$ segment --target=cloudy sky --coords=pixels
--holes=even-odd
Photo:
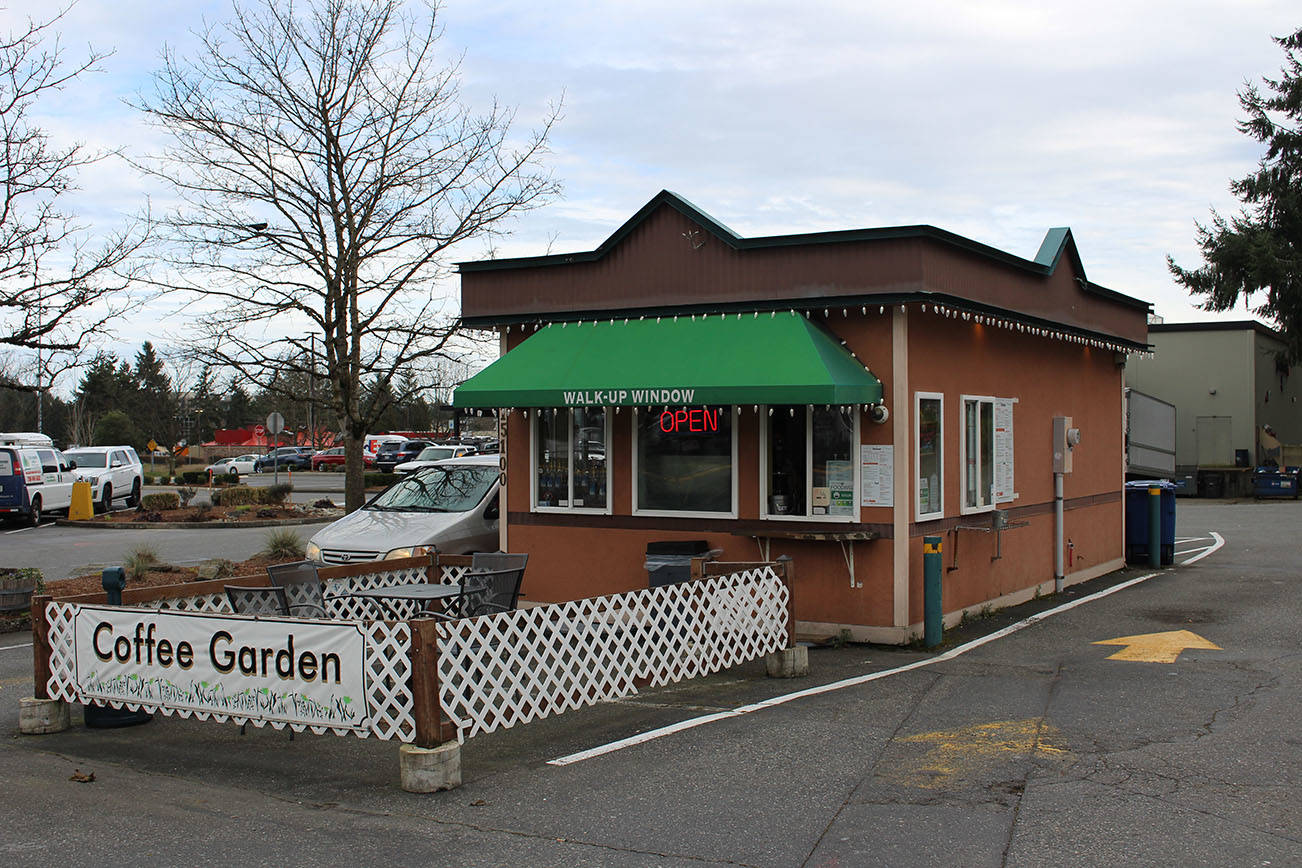
[[[1091,280],[1152,302],[1168,321],[1209,318],[1191,306],[1165,270],[1164,254],[1195,265],[1194,221],[1236,208],[1226,184],[1250,170],[1261,150],[1237,131],[1237,89],[1279,71],[1283,55],[1270,39],[1302,26],[1296,1],[1056,3],[809,0],[799,4],[769,0],[447,0],[440,12],[447,57],[462,55],[463,97],[483,107],[493,99],[518,107],[518,124],[527,128],[563,99],[563,117],[553,134],[549,165],[565,188],[562,198],[517,223],[500,256],[591,249],[662,188],[678,192],[743,236],[925,223],[1031,258],[1049,227],[1071,226]],[[225,2],[80,0],[61,25],[68,50],[112,49],[101,70],[40,105],[41,122],[59,139],[147,154],[159,141],[123,100],[146,87],[164,44],[185,54],[195,27],[227,17]],[[84,173],[76,208],[103,225],[139,209],[146,194],[166,198],[118,162]],[[180,325],[162,304],[119,329],[118,354],[132,356],[143,339],[165,343]],[[42,15],[49,4],[11,0],[1,19],[9,30],[27,14]],[[482,247],[458,250],[457,259],[479,259]]]

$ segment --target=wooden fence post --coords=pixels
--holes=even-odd
[[[779,574],[788,591],[787,614],[787,648],[795,647],[796,639],[795,596],[795,577],[796,571],[793,558],[788,555],[782,555],[776,561]]]
[[[31,619],[33,640],[34,684],[34,698],[44,700],[49,700],[48,683],[51,674],[50,667],[50,657],[49,628],[46,612],[46,606],[52,599],[51,595],[45,594],[32,597]]]
[[[439,660],[437,637],[437,622],[432,619],[419,619],[408,622],[412,637],[410,656],[413,715],[415,723],[415,745],[424,748],[432,748],[457,738],[456,726],[442,713],[438,670]]]

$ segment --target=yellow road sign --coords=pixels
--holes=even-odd
[[[1222,650],[1219,646],[1192,632],[1184,630],[1128,636],[1094,642],[1099,645],[1119,645],[1124,647],[1106,659],[1140,662],[1175,663],[1184,649],[1211,650]]]
[[[147,447],[148,451],[153,452],[158,451],[159,447],[155,440],[152,439],[148,442]]]

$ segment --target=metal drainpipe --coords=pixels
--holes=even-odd
[[[1054,557],[1055,573],[1055,593],[1060,593],[1064,586],[1063,546],[1064,532],[1063,491],[1063,473],[1054,473],[1054,539],[1055,553]]]

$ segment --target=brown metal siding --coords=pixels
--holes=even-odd
[[[924,237],[777,246],[739,251],[673,208],[660,206],[603,257],[595,261],[470,271],[462,273],[463,316],[473,319],[527,316],[549,317],[592,312],[755,303],[790,302],[795,306],[836,305],[836,298],[861,295],[933,292],[1134,341],[1146,342],[1146,312],[1084,292],[1066,257],[1050,278]]]

